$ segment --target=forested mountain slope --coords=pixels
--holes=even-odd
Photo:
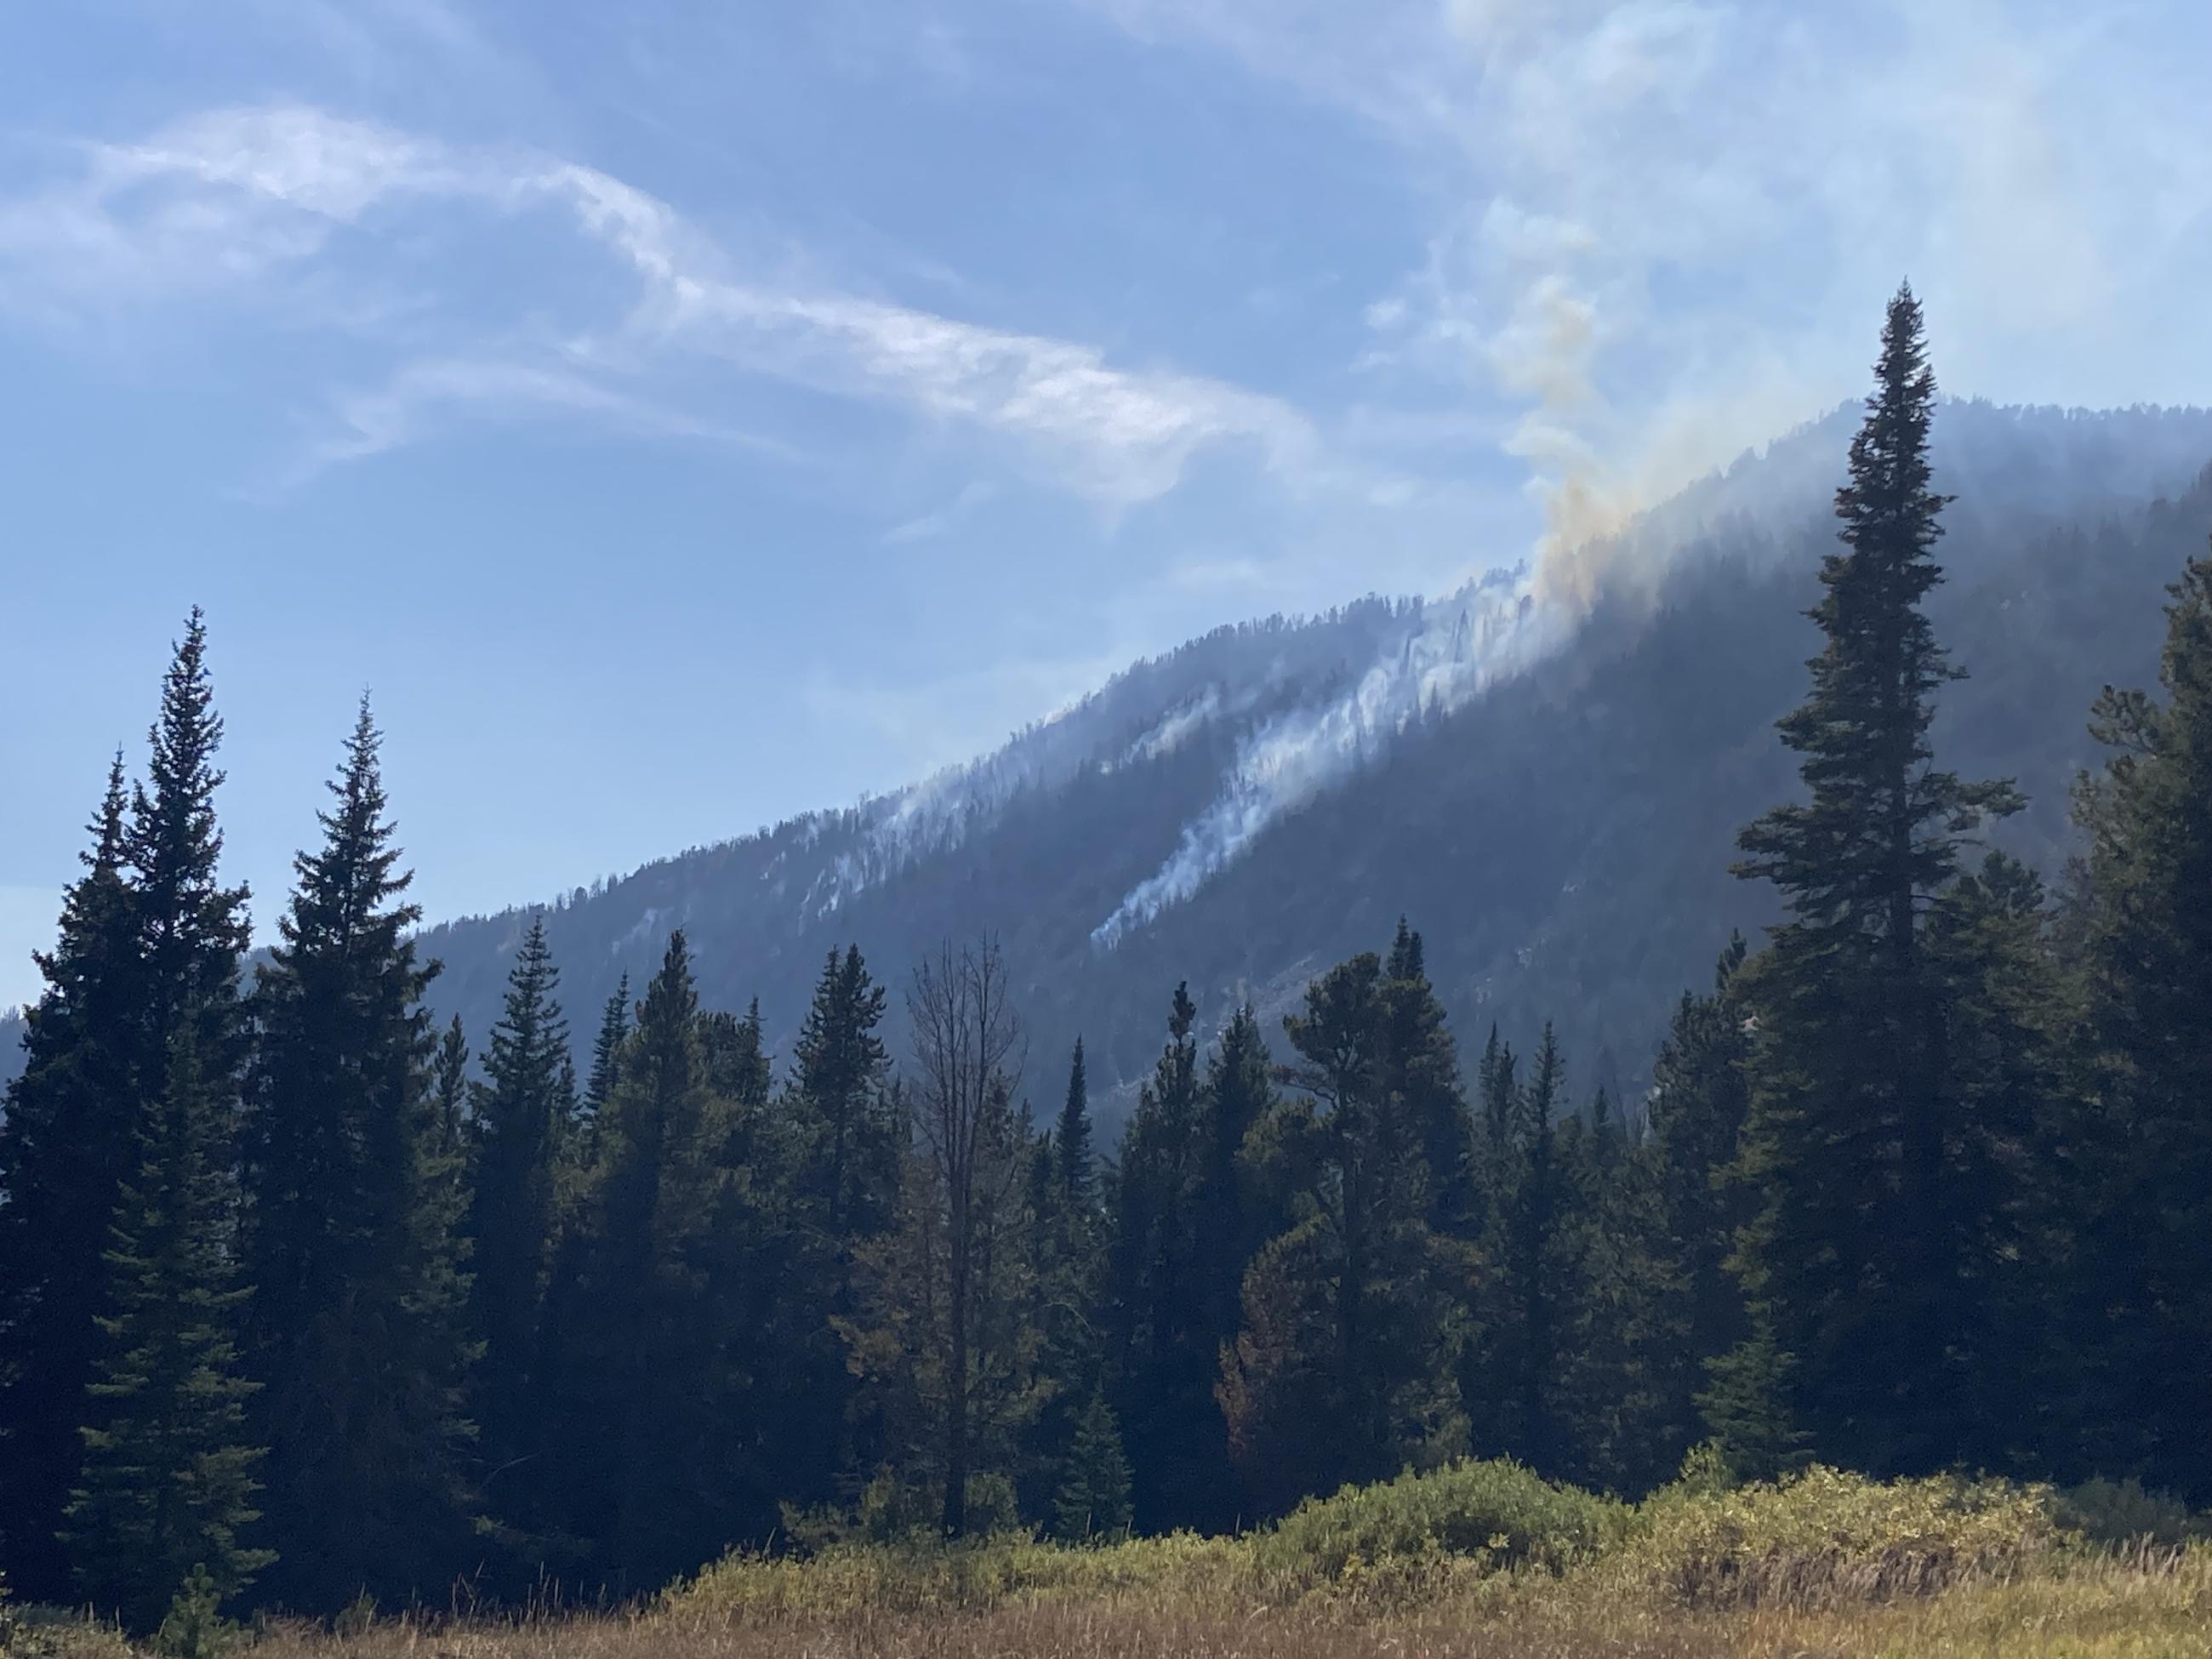
[[[1817,560],[1832,543],[1828,504],[1856,410],[1845,409],[1684,493],[1628,533],[1594,615],[1564,637],[1533,634],[1505,577],[1425,604],[1366,599],[1323,617],[1226,627],[1127,672],[987,758],[889,796],[672,858],[555,901],[546,921],[580,1048],[621,972],[641,983],[674,925],[689,930],[704,1001],[738,1008],[757,995],[771,1042],[787,1045],[826,951],[852,939],[892,982],[942,937],[998,933],[1032,1035],[1031,1092],[1052,1096],[1068,1042],[1085,1036],[1095,1086],[1110,1091],[1150,1066],[1174,984],[1187,978],[1208,1029],[1248,997],[1272,1018],[1313,973],[1358,948],[1381,948],[1401,911],[1425,932],[1436,987],[1462,1035],[1495,1019],[1519,1038],[1556,1019],[1581,1093],[1600,1082],[1638,1088],[1669,1006],[1686,983],[1703,984],[1729,928],[1759,927],[1768,896],[1725,871],[1735,830],[1793,788],[1794,771],[1771,726],[1802,690]],[[1965,775],[2014,775],[2032,801],[2004,837],[2049,872],[2064,861],[2068,784],[2090,753],[2084,717],[2102,684],[2147,682],[2154,666],[2162,587],[2212,526],[2212,412],[2134,410],[2094,414],[1950,404],[1936,429],[1940,486],[1955,494],[1933,617],[1968,679],[1943,693],[1938,753]],[[516,912],[438,925],[425,944],[447,966],[432,997],[482,1042],[527,916]]]

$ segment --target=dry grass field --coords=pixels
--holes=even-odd
[[[630,1608],[507,1617],[359,1613],[330,1626],[276,1620],[231,1634],[219,1646],[259,1659],[2212,1659],[2212,1547],[2188,1540],[2189,1518],[2110,1490],[2087,1505],[2037,1487],[1942,1480],[1878,1484],[1821,1469],[1780,1486],[1665,1493],[1634,1508],[1545,1483],[1508,1464],[1467,1464],[1313,1503],[1276,1528],[1236,1540],[1181,1536],[1072,1549],[1011,1538],[957,1548],[851,1541],[802,1558],[738,1556]],[[111,1631],[36,1617],[0,1644],[8,1656],[119,1659],[129,1650]]]

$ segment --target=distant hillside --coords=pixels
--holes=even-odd
[[[989,928],[1000,934],[1033,1036],[1030,1088],[1049,1097],[1075,1034],[1085,1036],[1097,1084],[1128,1086],[1151,1063],[1174,983],[1187,978],[1208,1024],[1245,998],[1279,1012],[1313,972],[1358,948],[1381,948],[1401,911],[1427,934],[1430,966],[1464,1042],[1494,1018],[1518,1036],[1554,1018],[1583,1086],[1639,1087],[1670,1004],[1686,983],[1702,983],[1729,930],[1765,921],[1765,894],[1726,875],[1735,830],[1793,785],[1771,722],[1799,696],[1814,632],[1805,619],[1855,408],[1792,434],[1657,509],[1612,550],[1617,580],[1594,615],[1573,628],[1526,602],[1526,579],[1507,573],[1428,604],[1364,599],[1322,617],[1230,626],[1125,672],[1079,706],[1022,732],[994,755],[885,797],[656,862],[617,882],[554,898],[547,922],[580,1044],[620,972],[648,974],[672,926],[689,930],[707,1002],[738,1007],[757,994],[772,1039],[787,1044],[824,953],[852,939],[895,986],[933,941]],[[2019,778],[2033,805],[2003,838],[2050,870],[2063,860],[2067,785],[2091,754],[2083,717],[2104,682],[2142,683],[2154,672],[2162,587],[2212,528],[2212,412],[2136,410],[2101,414],[1949,404],[1936,429],[1942,486],[1959,495],[1940,554],[1951,574],[1932,605],[1940,633],[1972,678],[1946,692],[1938,741],[1946,765]],[[446,922],[424,941],[447,966],[435,993],[482,1042],[526,914]]]

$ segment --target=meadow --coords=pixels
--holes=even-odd
[[[1466,1462],[1308,1503],[1279,1525],[1230,1539],[1182,1534],[1071,1547],[1010,1535],[953,1547],[927,1540],[828,1539],[805,1553],[736,1553],[659,1594],[621,1607],[379,1612],[364,1605],[333,1621],[169,1628],[153,1650],[201,1659],[228,1652],[279,1659],[937,1659],[939,1656],[1034,1656],[1037,1659],[1319,1659],[1370,1655],[1378,1659],[1767,1659],[1865,1655],[1893,1659],[2203,1659],[2212,1653],[2212,1548],[2201,1520],[2132,1485],[2098,1484],[2065,1492],[1996,1480],[1874,1481],[1820,1468],[1780,1483],[1732,1487],[1692,1477],[1634,1506],[1544,1481],[1510,1462]],[[50,1610],[17,1610],[0,1638],[7,1659],[121,1659],[135,1651],[108,1627]]]

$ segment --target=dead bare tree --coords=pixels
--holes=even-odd
[[[1021,1023],[1012,1005],[1007,971],[994,937],[957,948],[949,941],[916,968],[908,997],[916,1073],[910,1098],[915,1146],[933,1171],[944,1211],[945,1366],[942,1528],[954,1537],[965,1532],[980,1333],[997,1322],[991,1259],[1000,1221],[1018,1201],[1026,1135],[1012,1107],[1027,1053]]]

